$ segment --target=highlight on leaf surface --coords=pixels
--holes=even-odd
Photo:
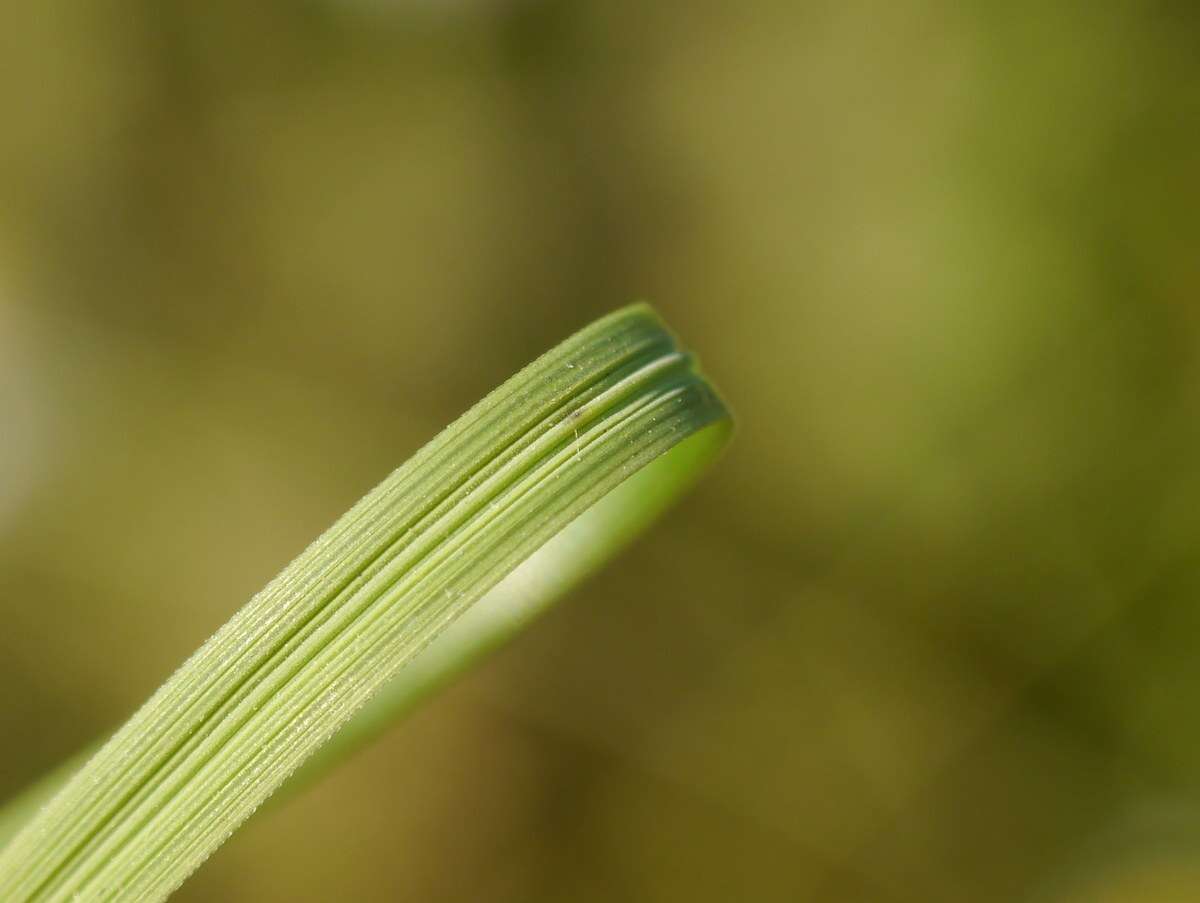
[[[285,781],[311,775],[362,742],[485,650],[503,641],[580,577],[600,564],[665,508],[725,444],[731,429],[730,416],[710,385],[649,307],[637,304],[604,317],[539,358],[477,404],[370,492],[218,630],[81,768],[53,773],[0,813],[0,831],[20,829],[0,852],[0,901],[157,900],[165,898]]]

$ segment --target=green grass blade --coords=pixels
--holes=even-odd
[[[356,745],[478,655],[507,636],[633,535],[674,497],[726,440],[731,422],[719,398],[650,309],[639,304],[601,319],[536,360],[456,421],[344,515],[199,649],[0,852],[0,899],[7,901],[163,899],[298,768],[316,769]]]

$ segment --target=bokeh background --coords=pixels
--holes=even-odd
[[[474,400],[575,328],[633,298],[651,298],[703,361],[740,416],[737,442],[703,485],[652,534],[514,643],[306,794],[258,816],[178,893],[179,901],[727,901],[1157,903],[1200,899],[1200,12],[1193,3],[871,0],[629,3],[612,0],[343,0],[182,2],[48,0],[3,4],[0,29],[0,798],[123,720],[210,632],[352,502]]]

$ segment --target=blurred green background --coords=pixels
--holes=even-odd
[[[512,645],[310,792],[255,819],[178,893],[181,901],[729,901],[1155,903],[1200,899],[1200,39],[1200,9],[1186,2],[536,2],[532,0],[341,0],[245,3],[48,0],[3,6],[0,43],[0,798],[120,722],[222,621],[343,510],[470,403],[575,328],[632,298],[650,297],[694,349],[739,414],[740,435],[712,476],[656,531]]]

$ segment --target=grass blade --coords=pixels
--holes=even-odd
[[[669,502],[723,443],[729,433],[729,415],[709,385],[650,309],[639,304],[601,319],[536,360],[456,421],[344,515],[199,649],[0,852],[0,900],[162,900],[299,767],[317,768],[356,744],[478,655],[510,634],[577,578],[601,562]]]

